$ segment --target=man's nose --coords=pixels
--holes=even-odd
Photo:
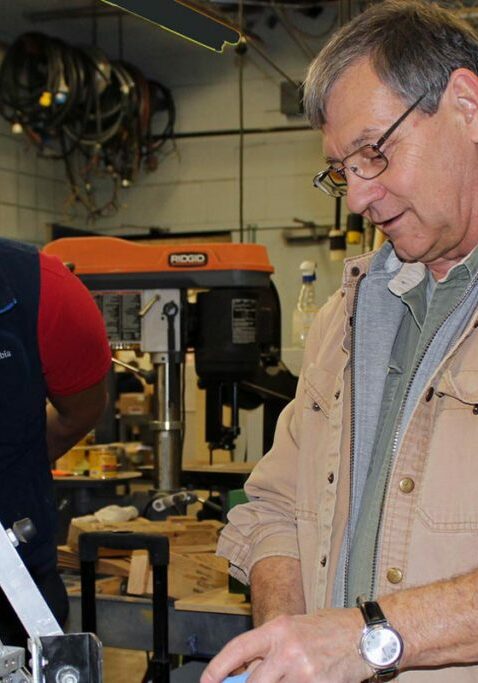
[[[380,178],[366,179],[360,177],[351,172],[348,172],[347,183],[347,193],[346,198],[348,209],[353,213],[364,214],[366,211],[374,202],[383,198],[386,192],[385,188],[380,181]]]

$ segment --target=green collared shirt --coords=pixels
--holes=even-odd
[[[361,503],[359,518],[352,541],[348,570],[349,576],[348,606],[355,606],[355,597],[363,594],[371,597],[372,581],[376,550],[380,533],[381,511],[393,455],[393,444],[399,413],[413,372],[434,333],[447,316],[449,312],[460,300],[471,280],[478,272],[478,246],[469,256],[450,270],[444,279],[436,282],[429,271],[418,263],[415,269],[407,267],[413,274],[412,279],[402,276],[403,269],[389,284],[390,290],[402,299],[404,306],[404,314],[391,353],[369,470]]]

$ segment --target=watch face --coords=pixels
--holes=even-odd
[[[380,669],[392,666],[398,662],[402,653],[402,642],[400,637],[396,631],[388,626],[379,625],[366,629],[362,637],[360,648],[362,655],[369,663],[373,667]]]

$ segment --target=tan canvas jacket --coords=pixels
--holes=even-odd
[[[303,367],[295,400],[281,413],[272,450],[258,463],[245,487],[252,502],[232,509],[217,551],[230,559],[232,574],[246,582],[251,568],[261,558],[278,555],[300,558],[304,591],[308,613],[330,605],[336,567],[347,518],[350,474],[350,321],[357,282],[367,270],[371,256],[347,260],[342,288],[321,310],[311,330],[304,355]],[[382,520],[382,539],[377,568],[378,596],[478,569],[478,330],[478,311],[436,371],[413,413],[393,466]],[[478,666],[403,673],[399,679],[409,682],[457,683],[478,682]],[[381,339],[377,329],[377,345]]]

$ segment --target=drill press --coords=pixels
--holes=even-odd
[[[184,428],[183,384],[185,352],[189,349],[195,350],[196,371],[207,394],[206,438],[211,448],[232,449],[238,432],[238,383],[253,376],[263,357],[278,359],[280,351],[280,316],[278,324],[278,302],[270,281],[273,270],[264,247],[256,244],[225,244],[145,245],[109,237],[62,238],[46,245],[45,251],[73,265],[74,271],[90,290],[103,314],[112,350],[132,350],[150,355],[154,376],[153,420],[149,424],[154,436],[154,488],[159,491],[173,491],[179,489]],[[222,405],[231,405],[232,425],[222,425]],[[187,294],[196,290],[196,303],[189,303]]]

